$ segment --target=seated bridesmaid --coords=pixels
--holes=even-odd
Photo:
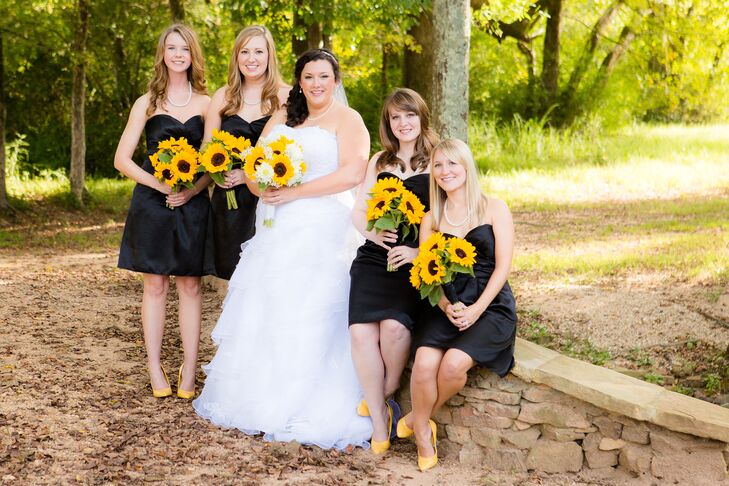
[[[399,408],[394,400],[385,400],[398,390],[401,375],[410,353],[411,337],[420,309],[419,293],[409,284],[409,268],[418,251],[417,237],[413,232],[401,242],[396,231],[367,231],[367,193],[380,178],[400,178],[405,188],[413,192],[427,210],[430,152],[437,141],[437,136],[429,127],[430,114],[427,105],[418,93],[406,88],[398,88],[384,102],[379,129],[381,142],[384,148],[371,159],[353,211],[353,223],[368,240],[359,248],[350,270],[349,322],[352,347],[352,356],[365,397],[357,408],[360,415],[371,416],[374,430],[371,442],[372,451],[377,454],[385,452],[389,448],[393,417],[399,418]],[[388,272],[388,264],[396,270]]]
[[[405,437],[415,434],[418,452],[418,465],[421,470],[430,469],[437,464],[436,424],[430,419],[445,402],[462,389],[466,382],[468,370],[476,365],[490,369],[502,377],[512,368],[517,318],[514,298],[507,280],[511,265],[514,242],[514,229],[510,211],[503,201],[482,194],[472,154],[465,143],[455,138],[442,142],[433,149],[431,161],[430,212],[425,215],[421,225],[420,240],[425,241],[435,231],[466,239],[475,246],[477,253],[474,268],[475,277],[458,273],[452,284],[458,302],[451,302],[443,295],[436,308],[423,301],[423,315],[414,340],[416,351],[411,380],[412,412],[399,421],[397,429],[398,436]]]

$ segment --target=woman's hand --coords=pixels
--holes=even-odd
[[[225,182],[222,188],[226,189],[230,189],[241,184],[245,183],[245,178],[244,171],[240,169],[233,169],[227,172],[226,172],[224,176]]]
[[[366,234],[367,239],[384,248],[389,251],[391,250],[391,244],[397,243],[398,237],[397,232],[392,230],[383,230],[378,233],[373,229]],[[389,261],[389,253],[388,254],[388,263]]]
[[[468,306],[458,301],[457,303],[448,305],[446,308],[446,314],[451,322],[461,331],[464,331],[471,327],[478,319],[484,311],[478,303]]]
[[[172,194],[172,188],[167,184],[163,182],[159,181],[157,181],[157,187],[155,187],[155,189],[163,194],[168,195]]]
[[[419,253],[419,249],[402,245],[391,248],[388,252],[388,264],[392,266],[392,268],[396,269],[404,265],[412,262]]]
[[[169,194],[166,199],[167,204],[173,207],[177,207],[181,206],[185,204],[196,194],[194,190],[187,188],[183,188],[178,192]]]
[[[262,202],[266,204],[276,206],[290,202],[296,199],[294,188],[290,187],[273,188],[269,187],[260,196]]]

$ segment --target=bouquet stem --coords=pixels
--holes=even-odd
[[[233,189],[228,189],[227,191],[226,189],[227,209],[229,210],[234,209],[238,209],[238,207],[234,191]]]
[[[393,272],[398,270],[392,264],[388,263],[387,266],[387,271],[389,272]]]
[[[275,210],[275,206],[268,205],[264,205],[264,220],[263,225],[266,227],[271,228],[273,225]]]

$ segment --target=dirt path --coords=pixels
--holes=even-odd
[[[5,484],[144,484],[151,482],[205,484],[324,484],[458,485],[479,484],[588,484],[578,477],[489,472],[461,466],[450,451],[444,450],[442,465],[428,474],[420,473],[415,466],[415,446],[409,442],[398,442],[384,458],[375,458],[367,451],[358,450],[348,454],[289,444],[268,443],[233,430],[221,430],[197,417],[188,402],[176,399],[153,400],[147,385],[139,310],[141,280],[132,273],[115,269],[116,256],[113,252],[83,253],[40,250],[32,253],[0,250],[0,288],[3,292],[3,304],[0,308],[0,483]],[[220,296],[214,291],[204,293],[204,325],[200,362],[209,362],[213,352],[209,334],[219,312]],[[175,325],[167,326],[162,357],[169,371],[180,363],[180,343]],[[170,298],[169,315],[174,316],[174,305]],[[204,381],[199,371],[198,385]]]
[[[346,454],[295,445],[270,444],[233,430],[221,430],[196,417],[189,403],[178,399],[154,400],[147,385],[139,311],[142,286],[139,276],[115,268],[118,236],[122,226],[105,215],[77,218],[71,213],[64,224],[42,222],[6,227],[20,244],[0,249],[0,288],[4,300],[0,310],[0,483],[5,484],[141,484],[145,483],[244,484],[538,485],[610,484],[614,482],[581,475],[511,474],[461,466],[449,448],[442,447],[443,464],[425,475],[415,467],[415,446],[409,442],[397,442],[385,457],[376,458],[362,449]],[[528,332],[531,316],[553,336],[582,336],[613,353],[607,365],[665,369],[667,373],[682,360],[687,367],[728,342],[729,298],[723,289],[675,284],[646,276],[582,286],[557,284],[539,276],[517,273],[512,280],[523,316],[519,332]],[[209,335],[219,313],[220,293],[207,289],[204,297],[201,363],[209,361],[214,353]],[[170,298],[162,359],[169,371],[176,369],[181,359],[179,337],[175,324],[175,300]],[[543,221],[519,214],[517,219],[535,224],[517,224],[519,251],[528,251],[552,241],[544,238]],[[644,363],[630,357],[636,346],[643,353]],[[688,369],[686,377],[700,375],[701,367]],[[693,343],[691,360],[687,359],[686,343]],[[204,382],[199,370],[198,387]]]

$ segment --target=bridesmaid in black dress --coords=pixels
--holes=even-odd
[[[349,307],[349,318],[353,360],[365,396],[358,408],[359,415],[371,415],[373,424],[372,449],[374,453],[383,453],[389,448],[392,425],[391,414],[400,415],[396,402],[387,399],[396,391],[410,351],[411,335],[417,320],[420,307],[419,296],[409,283],[409,268],[417,253],[418,240],[413,232],[403,241],[394,231],[366,231],[366,203],[368,192],[378,179],[389,177],[400,178],[406,188],[414,193],[428,209],[428,168],[431,149],[437,141],[437,136],[429,127],[430,114],[427,106],[419,94],[409,89],[396,89],[384,103],[379,129],[381,142],[384,148],[371,159],[353,211],[353,223],[368,240],[359,248],[350,270],[351,281]],[[388,262],[397,270],[387,272]]]
[[[159,40],[155,58],[155,70],[147,92],[134,103],[115,155],[114,166],[123,174],[137,182],[134,189],[121,244],[118,267],[143,273],[144,288],[141,311],[149,375],[154,397],[171,396],[170,383],[160,361],[161,346],[165,321],[165,309],[170,277],[174,274],[179,300],[179,323],[185,359],[178,374],[177,396],[192,399],[197,361],[201,314],[201,295],[200,278],[204,273],[204,254],[209,205],[205,181],[197,180],[194,189],[185,188],[173,194],[171,188],[154,177],[151,163],[146,156],[141,168],[131,159],[143,130],[146,134],[148,155],[156,152],[158,143],[170,137],[184,137],[197,149],[203,137],[204,119],[210,100],[206,93],[203,57],[197,37],[189,27],[176,23],[164,31]]]
[[[437,462],[435,425],[430,419],[445,402],[464,387],[468,370],[476,365],[490,369],[502,377],[513,367],[513,358],[517,319],[514,298],[507,280],[511,265],[514,242],[514,229],[510,211],[503,201],[481,194],[478,173],[467,145],[460,140],[450,139],[442,142],[434,148],[432,155],[430,196],[431,210],[422,220],[420,238],[423,242],[435,231],[465,239],[475,246],[477,253],[474,268],[475,277],[459,273],[453,282],[452,303],[444,295],[436,308],[423,301],[424,312],[415,337],[416,354],[411,379],[411,394],[413,410],[398,423],[398,436],[410,436],[414,431],[418,448],[418,464],[421,470],[431,469]]]
[[[214,93],[205,122],[205,143],[211,139],[213,130],[221,129],[237,136],[243,136],[255,145],[271,114],[284,104],[290,88],[281,81],[273,38],[267,28],[255,25],[244,28],[236,38],[228,72],[228,84]],[[210,273],[222,279],[229,280],[239,260],[241,244],[251,238],[255,231],[255,212],[258,198],[252,194],[244,182],[243,170],[235,169],[225,174],[225,185],[221,187],[215,186],[211,198],[211,212],[206,249],[206,266]],[[235,190],[238,209],[228,210],[225,189]]]

